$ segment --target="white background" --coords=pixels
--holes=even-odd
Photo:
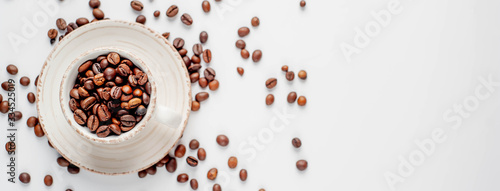
[[[198,180],[203,191],[217,182],[226,190],[329,190],[392,190],[383,175],[388,172],[399,175],[400,156],[407,159],[412,153],[420,152],[414,141],[432,138],[431,133],[437,129],[445,131],[446,141],[437,145],[434,151],[408,175],[395,185],[395,190],[416,191],[438,191],[499,190],[500,160],[499,144],[500,106],[498,87],[489,92],[485,89],[481,92],[491,97],[479,101],[477,109],[469,110],[457,130],[451,128],[456,122],[444,121],[443,113],[472,99],[476,89],[482,87],[479,78],[487,79],[490,74],[495,81],[499,81],[500,16],[498,9],[500,2],[484,0],[399,0],[401,12],[392,16],[391,22],[376,35],[370,37],[370,43],[347,62],[340,48],[341,43],[353,44],[356,26],[363,30],[366,24],[375,21],[370,12],[386,10],[391,0],[308,0],[305,10],[299,7],[299,0],[226,0],[216,3],[212,0],[212,11],[208,14],[203,13],[200,0],[184,0],[154,1],[144,0],[145,8],[142,12],[148,19],[146,25],[160,32],[171,32],[171,38],[184,37],[189,53],[201,30],[206,30],[210,37],[204,47],[212,49],[213,59],[211,65],[217,72],[217,77],[221,83],[219,90],[211,93],[209,101],[203,102],[200,111],[193,112],[181,143],[186,144],[193,138],[198,139],[209,155],[197,168],[187,166],[184,158],[178,159],[179,167],[174,174],[166,172],[165,168],[159,168],[157,174],[140,180],[136,174],[110,177],[83,171],[76,175],[70,174],[56,164],[57,153],[47,145],[47,138],[37,138],[25,124],[27,118],[36,114],[35,105],[27,103],[26,94],[35,90],[34,85],[19,88],[17,104],[24,117],[17,125],[17,173],[27,172],[31,173],[31,183],[27,185],[7,183],[7,153],[0,151],[1,169],[0,190],[106,190],[190,190],[189,183],[181,184],[176,182],[176,175],[184,172]],[[37,4],[38,0],[0,0],[0,81],[29,75],[33,81],[52,47],[47,37],[48,28],[56,28],[55,21],[60,16],[70,22],[79,17],[92,17],[87,0],[39,1],[56,3],[59,8],[52,16]],[[102,0],[101,8],[109,18],[134,21],[138,13],[131,9],[128,1]],[[234,45],[238,38],[236,30],[242,26],[249,26],[251,30],[250,35],[244,38],[248,50],[262,49],[263,57],[259,64],[243,59]],[[182,25],[178,15],[173,19],[166,19],[165,11],[172,4],[178,5],[181,13],[190,13],[195,22],[190,28]],[[242,167],[249,170],[248,180],[242,184],[238,177],[238,171],[227,168],[227,158],[233,154],[240,159],[238,170]],[[295,73],[302,69],[309,71],[307,80],[286,81],[280,67],[286,63]],[[286,96],[292,90],[309,99],[306,107],[286,103]],[[33,37],[21,34],[25,21],[38,24]],[[229,148],[216,146],[215,138],[219,134],[227,134],[230,139]],[[0,127],[1,143],[6,142],[7,116],[2,114]],[[270,77],[278,77],[278,87],[271,91],[266,89],[263,82]],[[216,181],[207,181],[206,172],[213,167],[218,167],[220,176]],[[294,163],[299,159],[307,159],[310,167],[302,173],[297,170]],[[7,64],[16,64],[20,70],[18,76],[10,76],[4,69]],[[11,35],[18,35],[26,40],[16,47],[8,41]],[[43,177],[50,173],[54,178],[54,186],[47,188],[43,183]],[[302,138],[303,146],[299,149],[292,148],[291,139],[296,136]],[[272,93],[277,97],[273,106],[265,106],[265,95]],[[33,22],[33,16],[38,14],[47,15],[47,23]],[[261,25],[256,28],[250,26],[250,19],[254,16],[260,17]],[[237,150],[242,144],[244,148],[256,151],[255,157]],[[285,125],[283,130],[273,131],[269,124],[276,121],[277,126]],[[287,113],[293,117],[283,120],[274,111]],[[242,78],[236,71],[238,65],[246,69]],[[153,18],[153,10],[162,11],[160,18]],[[259,146],[249,146],[250,139],[256,139]],[[202,90],[198,87],[193,87],[194,94]],[[196,154],[188,149],[187,156]],[[7,92],[0,90],[5,99]]]

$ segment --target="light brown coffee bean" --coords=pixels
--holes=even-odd
[[[248,59],[250,56],[250,52],[249,54],[248,50],[244,49],[242,49],[240,55],[241,53],[241,57],[244,59]]]
[[[205,0],[202,2],[202,7],[203,11],[207,13],[210,12],[211,7],[209,1]]]
[[[218,135],[216,139],[216,141],[219,145],[224,147],[228,145],[229,144],[229,140],[227,136],[223,135]]]
[[[205,92],[199,92],[201,93],[197,93],[195,97],[196,101],[201,102],[202,102],[208,99],[209,97],[209,93]]]
[[[298,74],[298,77],[301,79],[305,80],[307,78],[307,74],[306,71],[302,70],[300,70]]]
[[[259,26],[260,25],[260,21],[258,17],[253,17],[251,20],[251,25],[255,27]]]
[[[241,181],[246,181],[248,176],[248,173],[246,169],[241,169],[239,175]]]
[[[65,30],[67,26],[66,21],[62,18],[58,18],[56,21],[56,25],[58,29],[63,30]]]
[[[241,67],[237,67],[237,71],[240,76],[242,76],[244,73],[244,69]]]
[[[186,152],[186,148],[183,144],[179,144],[175,150],[175,157],[180,158],[184,156]]]
[[[142,11],[144,7],[143,3],[137,0],[135,0],[131,1],[131,4],[130,4],[132,8],[133,9],[137,11]]]
[[[273,94],[268,94],[266,97],[266,105],[272,105],[274,103],[274,99],[275,99]]]
[[[270,89],[274,88],[277,84],[277,79],[275,78],[269,78],[266,82],[265,84],[268,89]]]
[[[242,27],[238,29],[238,35],[241,37],[247,36],[250,32],[250,29],[247,27]]]
[[[198,160],[195,158],[191,156],[190,156],[186,158],[186,162],[187,162],[189,166],[196,167],[198,164]]]
[[[228,164],[229,168],[233,169],[237,167],[238,161],[236,157],[232,156],[228,159]]]
[[[183,174],[179,174],[177,177],[177,181],[180,183],[184,183],[188,181],[189,180],[189,176],[185,173],[181,173]]]
[[[298,162],[297,160],[296,166],[298,170],[302,171],[306,170],[308,166],[308,162],[305,160],[299,160]]]
[[[167,17],[173,17],[177,15],[179,11],[179,8],[175,5],[173,5],[169,7],[166,12]]]
[[[199,182],[195,179],[191,179],[190,181],[190,185],[193,190],[197,190],[199,186],[198,183]]]
[[[204,161],[206,158],[206,154],[207,156],[205,149],[203,148],[199,148],[197,152],[198,159],[201,161]]]
[[[219,81],[216,79],[212,80],[214,81],[209,82],[209,89],[213,91],[217,90],[219,87]]]
[[[197,101],[192,101],[192,103],[191,110],[194,111],[198,111],[200,108],[200,103]]]
[[[300,96],[297,101],[298,105],[301,106],[305,106],[307,102],[306,98],[304,96]]]
[[[217,177],[218,172],[217,168],[213,168],[209,170],[207,174],[207,178],[210,180],[215,180]]]
[[[202,56],[203,56],[203,59],[205,63],[210,63],[212,59],[212,54],[210,49],[205,49]]]

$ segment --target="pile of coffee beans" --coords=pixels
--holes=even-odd
[[[147,74],[140,69],[131,60],[121,57],[117,52],[112,52],[106,55],[102,55],[93,60],[89,60],[80,65],[78,69],[78,74],[73,88],[70,92],[70,98],[69,106],[74,115],[75,121],[80,125],[88,127],[90,131],[95,133],[99,137],[106,137],[112,133],[116,135],[129,131],[135,127],[142,119],[147,112],[147,107],[150,101],[151,87]]]

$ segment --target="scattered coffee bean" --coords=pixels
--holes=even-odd
[[[29,174],[25,172],[24,172],[19,175],[19,179],[22,183],[27,184],[30,182],[31,178]]]
[[[200,108],[200,103],[197,101],[193,101],[192,104],[191,110],[194,111],[198,111]]]
[[[241,40],[237,40],[235,44],[236,47],[240,49],[244,49],[246,46],[246,45],[245,41],[244,41],[240,39]]]
[[[56,20],[56,24],[57,28],[61,30],[65,30],[67,26],[66,21],[62,18],[60,18]]]
[[[186,158],[186,162],[189,163],[187,164],[193,167],[197,166],[198,164],[198,160],[195,158],[191,156],[190,156]]]
[[[170,159],[166,164],[166,170],[171,173],[175,172],[177,168],[177,163],[175,158],[170,158]]]
[[[283,65],[281,69],[282,71],[287,72],[288,72],[289,67],[287,65]]]
[[[305,0],[301,0],[300,2],[300,6],[303,7],[307,6],[306,5],[306,4]]]
[[[205,49],[203,53],[203,59],[205,63],[210,63],[212,58],[212,54],[210,49]]]
[[[47,36],[51,39],[55,39],[57,37],[58,33],[57,29],[50,29],[47,34],[49,35]]]
[[[289,81],[293,81],[295,75],[293,71],[287,71],[285,75],[287,80]]]
[[[209,170],[207,174],[207,178],[210,180],[215,180],[217,177],[218,172],[217,168],[213,168]]]
[[[209,94],[206,92],[199,92],[201,93],[197,93],[195,97],[196,101],[201,102],[207,100],[209,98]]]
[[[277,79],[275,78],[269,78],[266,82],[265,84],[268,89],[270,89],[274,88],[277,84]]]
[[[249,50],[243,49],[242,49],[240,54],[242,55],[240,56],[244,59],[248,59],[250,55],[251,54],[247,51]]]
[[[28,86],[30,83],[30,79],[28,77],[24,76],[22,78],[21,76],[20,83],[20,84],[24,86]]]
[[[57,162],[59,166],[64,167],[68,167],[70,164],[65,158],[61,157],[59,157],[58,159],[57,157]]]
[[[147,169],[146,170],[147,173],[151,175],[155,175],[157,171],[156,165],[153,165],[151,166]]]
[[[260,25],[260,21],[258,17],[253,17],[251,20],[251,25],[255,27],[259,26]]]
[[[195,44],[193,47],[193,53],[198,56],[202,54],[203,52],[203,48],[201,44]]]
[[[170,6],[166,12],[167,17],[173,17],[177,15],[179,11],[179,8],[175,5],[171,5],[173,6]]]
[[[145,24],[146,21],[146,17],[144,15],[140,15],[136,18],[136,22],[143,24]]]
[[[4,101],[3,100],[3,97],[0,93],[0,102]]]
[[[35,93],[29,92],[27,96],[27,98],[30,104],[31,103],[35,103],[36,99],[35,95],[33,94]]]
[[[241,37],[247,36],[250,32],[250,29],[247,27],[242,27],[238,29],[238,35]]]
[[[290,92],[287,97],[288,104],[289,103],[294,103],[297,98],[297,96],[296,92]]]
[[[143,3],[139,1],[135,0],[131,1],[131,4],[130,4],[132,8],[133,9],[137,11],[142,11],[144,7]]]
[[[34,132],[37,137],[43,137],[44,135],[43,129],[42,128],[40,124],[38,124],[34,126]]]
[[[224,147],[228,145],[229,144],[229,140],[227,136],[223,135],[218,135],[216,139],[216,141],[219,145]]]
[[[14,115],[13,118],[14,116],[14,121],[18,121],[21,120],[23,115],[22,114],[20,111],[14,111]],[[11,118],[10,114],[9,117],[10,118]]]
[[[206,158],[206,153],[205,149],[201,148],[199,150],[198,148],[197,155],[199,160],[204,161]]]
[[[82,26],[89,23],[89,20],[86,18],[85,18],[81,17],[83,18],[79,18],[76,20],[76,24],[79,26]]]
[[[166,39],[169,39],[170,33],[171,32],[166,32],[161,35]]]
[[[156,10],[153,15],[155,16],[153,17],[159,17],[161,13],[160,12],[159,10]]]
[[[189,57],[188,56],[184,56],[183,59],[183,61],[186,67],[188,67],[188,70],[190,65],[191,65],[191,61]],[[201,65],[200,66],[201,68]]]
[[[300,96],[297,101],[297,102],[299,106],[303,106],[306,105],[307,100],[306,99],[304,96]]]
[[[213,189],[213,191],[221,191],[221,186],[218,184],[214,184]]]
[[[266,191],[266,190],[262,188],[260,189],[258,190],[260,191]]]
[[[80,172],[80,168],[72,164],[71,164],[67,167],[67,171],[71,174],[78,174]]]
[[[15,84],[13,84],[7,81],[3,82],[1,85],[3,90],[8,91],[9,91],[10,87],[11,87]]]
[[[200,34],[200,37],[199,38],[201,43],[203,43],[207,42],[208,38],[208,33],[206,31],[202,31]]]
[[[211,7],[209,1],[205,0],[202,2],[202,7],[203,11],[207,13],[210,12]]]
[[[201,77],[198,82],[201,88],[206,88],[208,85],[208,81],[205,77]]]
[[[217,90],[219,87],[219,81],[216,79],[212,80],[214,81],[209,82],[209,89],[213,91]]]
[[[147,172],[144,170],[140,171],[138,173],[139,178],[143,178],[147,176]]]
[[[16,150],[16,146],[15,142],[11,141],[10,141],[6,143],[5,148],[8,153],[14,152]]]
[[[12,75],[16,75],[18,72],[18,68],[14,65],[11,64],[7,66],[6,69],[8,73]]]
[[[292,141],[292,145],[296,148],[300,148],[302,144],[300,139],[298,138],[293,138]]]
[[[184,24],[190,26],[188,25],[192,25],[193,21],[193,20],[189,14],[185,13],[181,16],[181,20]]]
[[[180,158],[184,156],[186,152],[186,148],[183,144],[179,144],[175,150],[175,157],[176,157]]]
[[[213,81],[215,79],[216,73],[214,69],[213,71],[213,69],[209,67],[205,69],[204,74],[205,77],[208,81],[209,82]]]
[[[238,161],[236,157],[232,156],[228,159],[228,164],[229,168],[233,169],[237,167]]]
[[[200,57],[196,56],[198,55],[194,55],[191,57],[191,61],[196,64],[200,63],[201,61]]]
[[[240,76],[242,76],[244,73],[244,69],[241,67],[237,67],[237,71]]]
[[[239,176],[241,180],[242,181],[246,181],[247,179],[248,173],[246,169],[241,169],[239,175]]]
[[[268,94],[266,97],[266,105],[272,105],[274,103],[274,99],[275,99],[273,94]]]
[[[96,19],[100,20],[104,18],[104,16],[105,16],[103,11],[101,9],[97,8],[96,8],[94,9],[93,10],[93,15]]]
[[[100,5],[100,0],[90,0],[89,2],[89,6],[92,8],[98,8]]]
[[[259,62],[261,60],[262,56],[262,51],[260,50],[255,50],[252,54],[252,60],[255,62]]]
[[[190,185],[193,190],[197,190],[198,188],[198,181],[195,179],[191,179],[190,181]]]
[[[29,127],[33,127],[38,123],[38,119],[36,117],[32,116],[28,118],[27,121],[27,126]]]
[[[303,171],[306,169],[307,169],[308,165],[307,161],[305,160],[299,160],[298,162],[297,160],[296,166],[298,170]]]
[[[302,70],[300,72],[299,70],[298,76],[299,78],[305,80],[307,78],[307,74],[306,71]]]
[[[186,56],[188,52],[187,49],[182,48],[178,51],[179,53],[182,57]]]
[[[198,140],[194,139],[192,140],[191,140],[189,144],[189,148],[193,150],[198,149],[200,144]]]
[[[51,186],[53,183],[53,179],[51,175],[46,175],[44,179],[44,184],[47,186]]]
[[[175,40],[174,38],[173,45],[176,49],[180,49],[184,46],[185,42],[182,38],[176,38]]]
[[[181,173],[183,174],[179,174],[177,177],[177,181],[180,183],[184,183],[188,181],[189,180],[189,176],[185,173]]]

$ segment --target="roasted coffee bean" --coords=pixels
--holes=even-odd
[[[125,82],[122,77],[118,76],[116,76],[115,79],[115,84],[123,84]]]
[[[104,55],[103,58],[101,61],[97,61],[100,63],[101,68],[107,68],[109,65],[109,63],[106,57]]]
[[[136,115],[142,116],[146,114],[147,113],[147,109],[142,105],[141,105],[137,108],[136,113]]]
[[[268,94],[266,97],[266,105],[272,105],[274,103],[274,99],[275,99],[273,94]]]
[[[119,99],[122,95],[122,88],[117,86],[113,86],[115,87],[111,88],[110,95],[112,99]]]
[[[287,65],[283,65],[281,69],[282,71],[287,72],[288,72],[288,68],[289,69]]]
[[[186,67],[190,67],[191,63],[191,61],[189,57],[187,56],[185,56],[182,58],[184,63]]]
[[[46,175],[44,178],[44,184],[47,186],[51,186],[53,183],[53,179],[51,175]]]
[[[175,157],[176,157],[180,158],[184,156],[186,152],[186,148],[183,144],[179,144],[175,150]]]
[[[92,79],[89,79],[85,81],[84,84],[84,88],[89,91],[95,90],[94,89],[94,83]]]
[[[167,154],[161,161],[160,159],[160,163],[161,163],[165,164],[169,162],[170,158],[170,155]]]
[[[139,178],[143,178],[147,176],[147,172],[144,170],[140,171],[138,173]]]
[[[198,186],[198,181],[195,179],[191,179],[190,181],[190,185],[193,190],[197,190],[199,185]]]
[[[298,76],[299,78],[305,80],[307,78],[307,74],[306,71],[302,70],[300,72],[299,70]]]
[[[97,99],[95,97],[91,96],[92,97],[89,97],[84,100],[80,103],[81,107],[84,111],[87,111],[94,106],[95,103],[96,105]]]
[[[89,23],[89,20],[86,18],[80,17],[82,18],[78,18],[76,21],[76,23],[78,26],[82,26]]]
[[[129,107],[132,109],[136,108],[140,105],[142,104],[142,100],[138,98],[133,98],[127,103],[129,103]]]
[[[102,73],[102,69],[100,63],[94,63],[92,66],[92,71],[94,74],[98,74]]]
[[[198,148],[197,155],[199,160],[204,161],[206,158],[206,152],[204,148],[200,148],[199,150]]]
[[[34,132],[37,137],[42,137],[44,136],[44,132],[40,124],[36,124],[38,125],[35,125],[34,130]]]
[[[208,39],[208,33],[206,31],[202,31],[200,34],[200,37],[199,38],[201,43],[205,43]]]
[[[7,66],[6,69],[8,73],[12,75],[16,75],[18,72],[18,68],[14,65],[11,64]]]
[[[47,34],[50,39],[55,39],[58,35],[58,33],[57,29],[50,29]]]
[[[213,91],[217,90],[219,87],[219,81],[216,79],[212,80],[214,81],[209,82],[209,89]]]
[[[109,81],[111,81],[115,78],[116,74],[116,70],[112,68],[109,67],[105,69],[103,73],[104,74],[104,78]]]
[[[228,164],[229,168],[233,169],[237,167],[238,161],[236,157],[232,156],[228,159]]]
[[[128,76],[132,72],[129,66],[125,64],[120,64],[117,68],[116,70],[117,74],[121,75],[119,76],[124,76],[124,77]]]
[[[120,64],[124,64],[130,67],[133,67],[134,65],[131,61],[127,59],[122,59],[124,60],[121,60]]]
[[[305,106],[307,102],[306,98],[304,96],[300,96],[297,101],[298,105],[301,106]]]
[[[4,89],[5,91],[9,91],[9,89],[15,85],[7,81],[6,81],[1,84],[3,90]]]
[[[9,111],[9,102],[7,101],[2,101],[0,104],[0,112],[5,114],[6,113]]]
[[[38,119],[36,117],[32,116],[28,118],[27,121],[27,126],[29,127],[33,127],[38,123]]]
[[[28,86],[30,83],[30,79],[28,77],[24,76],[22,78],[21,76],[20,83],[20,84],[24,86]]]
[[[305,160],[299,160],[298,162],[297,160],[296,166],[298,170],[302,171],[306,170],[308,166],[308,162]]]
[[[295,75],[293,71],[289,71],[285,73],[287,74],[285,75],[287,80],[289,81],[293,81]]]
[[[209,94],[206,92],[199,92],[201,93],[197,93],[195,97],[196,101],[201,102],[207,100],[209,98]]]
[[[101,104],[98,103],[96,104],[92,107],[92,113],[93,115],[97,115],[97,112],[99,111],[97,111],[99,107]]]
[[[249,50],[243,49],[242,49],[240,54],[242,55],[240,56],[244,59],[248,59],[250,55],[251,54],[247,51]]]
[[[115,52],[112,52],[107,55],[107,59],[108,63],[113,64],[111,65],[116,65],[120,63],[121,59],[119,54]]]
[[[81,125],[83,125],[87,122],[87,118],[86,114],[82,110],[78,109],[74,112],[74,118],[77,123]]]
[[[156,166],[157,165],[153,165],[151,166],[147,169],[146,170],[147,173],[151,175],[155,175],[157,171]]]
[[[89,2],[89,6],[92,8],[98,8],[100,5],[100,0],[90,0]]]
[[[237,67],[237,71],[240,76],[242,76],[244,73],[244,69],[241,67]]]
[[[180,49],[184,46],[185,42],[182,38],[176,38],[175,40],[174,38],[173,45],[176,49]]]
[[[208,79],[207,81],[205,77],[201,77],[198,82],[201,88],[204,88],[208,86]]]
[[[294,103],[297,98],[297,96],[296,92],[290,92],[287,97],[288,104],[289,103]]]
[[[67,167],[67,171],[71,174],[78,174],[80,172],[80,168],[72,164],[71,164]]]
[[[274,88],[277,84],[277,79],[275,78],[269,78],[266,82],[265,84],[268,89],[270,89]]]
[[[93,81],[95,85],[100,86],[104,85],[105,81],[104,74],[102,73],[98,73],[100,74],[95,75]]]
[[[179,8],[175,5],[173,5],[169,7],[166,12],[167,17],[173,17],[177,15],[179,11]]]
[[[202,64],[194,64],[188,67],[188,69],[189,72],[194,72],[199,71],[199,68],[200,70],[202,66],[200,65]]]
[[[170,158],[168,162],[167,162],[165,166],[166,166],[166,170],[171,173],[175,172],[177,168],[177,163],[175,158]]]
[[[137,79],[135,75],[129,75],[128,77],[128,81],[127,79],[129,85],[133,87],[136,87],[138,84]]]
[[[106,105],[102,104],[104,105],[100,105],[97,110],[97,115],[100,121],[103,122],[107,121],[111,119],[111,113]]]
[[[103,11],[98,8],[94,8],[92,14],[93,12],[93,16],[97,19],[100,20],[104,18],[104,16],[105,16]]]
[[[33,94],[35,93],[29,92],[27,96],[27,98],[30,104],[31,103],[35,103],[36,99],[35,95]]]
[[[250,29],[247,27],[242,27],[238,29],[238,35],[241,37],[247,36],[250,32]]]
[[[96,61],[100,63],[102,60],[106,60],[106,55],[100,55],[102,56],[98,56],[96,59]]]
[[[37,75],[37,78],[36,76],[34,83],[36,87],[38,82],[39,76],[39,75]]]
[[[154,11],[154,15],[153,13],[154,17],[159,17],[161,13],[159,12],[161,11],[158,10]]]
[[[89,78],[94,76],[95,75],[92,70],[88,70],[85,74],[86,77],[90,77]]]
[[[22,183],[27,184],[30,182],[31,178],[29,174],[24,172],[19,175],[19,179]]]
[[[228,145],[229,144],[229,140],[227,136],[223,135],[218,135],[216,139],[216,141],[219,145],[224,147]]]
[[[186,158],[186,162],[189,163],[187,164],[193,167],[196,167],[198,164],[198,160],[195,158],[191,156],[190,156]]]
[[[140,15],[136,18],[136,22],[138,23],[145,24],[146,20],[146,17],[144,15]]]
[[[185,49],[183,48],[178,51],[181,56],[184,57],[187,53],[188,51]]]
[[[261,60],[262,56],[262,51],[260,50],[255,50],[252,54],[252,60],[255,62],[259,62]]]
[[[193,72],[195,73],[190,74],[190,77],[191,83],[194,83],[198,81],[200,76],[198,72]]]
[[[188,181],[189,180],[189,176],[187,174],[183,173],[181,175],[180,173],[177,177],[177,181],[180,183],[184,183]]]
[[[80,95],[79,94],[78,89],[74,89],[70,90],[70,97],[77,99],[80,99]]]
[[[135,89],[132,94],[133,94],[133,96],[137,97],[141,97],[143,93],[141,89]]]
[[[292,145],[296,148],[300,148],[302,144],[300,139],[296,137],[297,138],[293,138],[292,141]]]
[[[166,39],[169,39],[170,33],[171,32],[166,32],[161,35]]]
[[[79,73],[81,73],[85,72],[92,67],[93,63],[93,62],[89,60],[90,61],[87,61],[81,65],[80,66],[78,70]]]
[[[129,127],[134,126],[136,123],[135,117],[131,115],[124,115],[120,117],[120,121],[122,125],[122,126]]]
[[[199,144],[200,144],[198,140],[194,139],[190,141],[189,146],[190,149],[194,150],[199,148]]]
[[[148,94],[147,93],[143,93],[142,98],[143,102],[145,105],[149,105],[150,101],[150,98]]]
[[[212,59],[212,54],[210,49],[205,49],[202,56],[203,56],[203,59],[205,63],[210,63]]]
[[[200,57],[199,57],[195,55],[194,54],[191,58],[192,63],[199,64],[201,61]]]
[[[207,174],[207,178],[210,180],[215,180],[217,177],[218,172],[217,168],[213,168],[209,170]]]
[[[73,97],[71,100],[70,98],[69,106],[72,112],[73,110],[73,112],[78,109],[79,105],[79,104]]]
[[[191,110],[194,111],[198,111],[200,108],[200,103],[197,101],[193,101],[192,103]]]
[[[221,191],[222,190],[220,185],[216,183],[215,185],[214,183],[213,190],[214,191]]]
[[[184,24],[190,26],[188,25],[192,25],[193,21],[192,17],[188,14],[186,13],[184,13],[181,17],[182,24],[183,22]]]
[[[4,101],[3,100],[3,97],[0,93],[0,102]]]
[[[70,164],[65,158],[61,157],[59,157],[58,159],[57,157],[57,162],[59,166],[64,167],[68,167]]]
[[[251,20],[251,25],[255,27],[259,26],[260,25],[260,21],[258,17],[253,17]]]
[[[300,6],[303,7],[307,6],[306,5],[306,4],[305,0],[301,0],[300,2]]]
[[[15,142],[11,141],[10,141],[6,143],[5,147],[7,152],[10,153],[14,152],[16,150],[16,146]]]
[[[139,1],[136,0],[132,0],[134,1],[131,1],[131,6],[134,10],[138,11],[142,11],[144,7],[143,3]]]
[[[235,44],[236,47],[240,49],[244,49],[246,46],[246,45],[245,41],[241,40],[237,40]]]
[[[107,137],[110,133],[110,131],[109,126],[100,126],[96,131],[96,135],[99,137],[104,138],[102,137]]]
[[[89,129],[89,130],[93,132],[96,131],[99,126],[99,120],[97,116],[96,115],[92,115],[88,118],[87,122],[87,126]]]
[[[202,54],[203,52],[203,48],[201,44],[197,44],[193,45],[193,53],[198,56]]]
[[[146,84],[148,81],[148,77],[146,73],[142,72],[138,72],[136,75],[139,86],[140,84],[141,86]]]
[[[246,169],[241,169],[239,175],[239,176],[241,180],[242,181],[246,181],[248,176],[248,173]]]
[[[214,71],[213,69],[209,67],[205,69],[204,74],[205,78],[210,82],[214,80],[216,75],[215,69]]]
[[[102,96],[100,97],[106,101],[109,101],[111,99],[111,95],[110,93],[111,89],[110,87],[107,87],[103,88],[103,90],[100,96]]]
[[[67,26],[66,21],[62,18],[58,18],[56,21],[56,25],[58,29],[63,30],[65,30]]]
[[[122,97],[121,95],[120,101],[125,102],[127,102],[128,105],[130,103],[128,103],[133,97],[133,95],[132,94],[126,95],[128,94],[122,94]]]
[[[85,98],[90,96],[89,92],[82,87],[79,87],[78,89],[78,93],[80,97],[81,98]]]
[[[209,2],[210,1],[204,0],[202,3],[202,7],[203,11],[207,13],[210,12],[211,6]]]
[[[21,112],[19,111],[14,111],[13,116],[9,114],[9,119],[16,121],[19,121],[22,117],[23,116]]]
[[[65,36],[72,32],[74,29],[72,26],[71,24],[70,26],[71,23],[67,25],[66,29],[66,33],[64,34]]]
[[[78,25],[72,22],[67,25],[71,26],[74,30],[78,28]]]

